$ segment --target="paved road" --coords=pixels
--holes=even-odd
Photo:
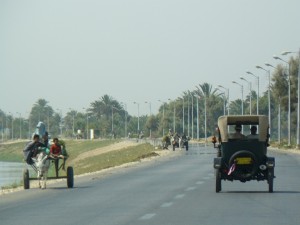
[[[276,156],[276,175],[274,193],[267,193],[267,183],[253,181],[245,184],[238,182],[223,182],[223,192],[215,194],[214,172],[212,168],[212,159],[215,155],[215,150],[209,147],[192,146],[188,153],[175,151],[176,157],[156,161],[116,171],[107,176],[97,175],[81,178],[77,178],[75,189],[65,189],[65,182],[57,183],[46,190],[32,189],[0,197],[0,224],[10,225],[29,225],[65,224],[80,225],[90,224],[117,225],[147,225],[151,224],[162,225],[192,225],[219,224],[226,225],[243,224],[248,225],[262,224],[267,225],[300,224],[300,181],[299,177],[300,165],[300,155],[292,154],[285,154],[273,152],[269,155]]]

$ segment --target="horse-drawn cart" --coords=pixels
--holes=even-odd
[[[30,189],[30,180],[39,180],[39,188],[46,188],[46,179],[67,179],[67,188],[73,188],[74,184],[74,174],[73,167],[69,166],[67,167],[66,171],[62,171],[65,167],[65,163],[68,157],[65,146],[64,142],[58,143],[58,139],[56,138],[57,143],[56,147],[59,147],[60,155],[50,154],[49,145],[48,133],[46,132],[44,123],[39,122],[35,131],[33,141],[27,144],[27,145],[23,151],[24,155],[24,160],[26,161],[27,165],[23,172],[23,182],[24,189]],[[54,166],[54,174],[56,175],[48,177],[48,169]],[[30,170],[37,174],[33,178],[29,172],[29,168],[33,168]],[[44,139],[43,143],[39,141],[42,136]]]
[[[45,177],[45,174],[40,172],[36,164],[28,164],[26,165],[30,166],[37,175],[38,176],[32,177],[30,177],[29,169],[28,168],[24,169],[23,174],[23,183],[24,189],[29,189],[30,187],[30,180],[37,180],[41,181],[42,179],[45,183],[45,178],[46,180],[61,179],[67,179],[67,187],[69,188],[73,188],[74,184],[74,174],[73,167],[69,166],[68,166],[66,170],[62,172],[62,168],[64,164],[64,162],[60,164],[60,160],[62,161],[65,159],[55,158],[49,158],[45,159],[48,160],[50,164],[50,167],[54,165],[55,176]],[[65,173],[65,176],[60,174]]]

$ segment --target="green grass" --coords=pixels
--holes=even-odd
[[[122,150],[118,150],[106,153],[96,156],[89,158],[84,159],[80,161],[75,165],[74,166],[74,170],[76,174],[80,174],[97,171],[104,169],[121,165],[127,163],[132,162],[139,161],[143,158],[146,158],[152,156],[157,156],[157,155],[154,151],[153,147],[149,144],[142,144],[140,145],[126,148]]]
[[[15,162],[23,162],[23,150],[28,141],[23,141],[25,142],[21,142],[9,144],[1,144],[0,147],[0,161]]]
[[[88,140],[89,141],[83,140],[67,140],[65,141],[67,150],[71,160],[77,157],[80,153],[103,147],[110,145],[114,143],[120,142],[121,141],[117,139],[115,140],[92,140],[94,141]],[[0,147],[0,161],[13,162],[23,162],[23,150],[28,142],[29,141],[25,141],[23,142],[14,143],[8,144],[1,144]]]

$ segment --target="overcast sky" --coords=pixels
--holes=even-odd
[[[194,0],[75,0],[54,0],[48,1],[0,0],[0,109],[7,112],[26,114],[38,98],[45,98],[54,109],[62,109],[64,114],[70,108],[81,111],[104,94],[110,95],[119,101],[127,103],[129,113],[137,115],[137,106],[132,103],[135,101],[140,103],[140,114],[149,113],[149,106],[144,101],[151,101],[153,114],[157,112],[159,105],[158,98],[164,101],[180,96],[185,90],[193,90],[195,86],[204,82],[211,83],[215,88],[219,83],[230,89],[230,100],[240,98],[240,87],[231,83],[232,79],[242,83],[239,77],[243,76],[253,82],[253,88],[258,88],[254,78],[244,72],[249,70],[260,76],[261,90],[265,90],[267,86],[267,78],[264,72],[256,69],[254,65],[262,65],[267,61],[273,64],[278,63],[271,58],[275,54],[280,54],[283,50],[298,51],[300,44],[300,0]],[[245,86],[245,93],[250,90]]]

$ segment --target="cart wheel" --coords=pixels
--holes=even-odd
[[[67,187],[69,188],[73,188],[74,184],[74,176],[73,167],[67,167]]]
[[[24,169],[23,172],[23,183],[24,189],[29,189],[30,187],[29,172],[29,170],[28,169]]]
[[[268,181],[269,189],[269,193],[273,193],[273,187],[274,173],[274,168],[269,168],[268,171]]]
[[[216,193],[220,192],[222,188],[221,185],[221,179],[219,169],[216,169]]]

